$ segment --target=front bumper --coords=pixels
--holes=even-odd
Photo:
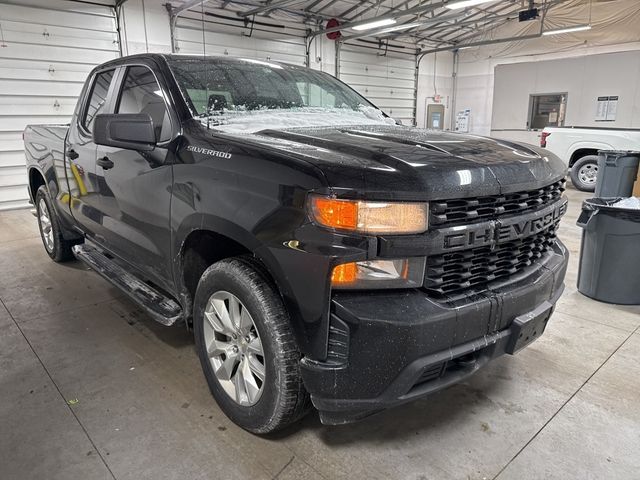
[[[304,358],[301,363],[304,382],[324,424],[340,424],[352,422],[382,410],[429,394],[463,380],[493,359],[506,353],[513,353],[539,336],[564,288],[563,282],[568,261],[568,251],[557,240],[549,254],[533,267],[503,282],[491,284],[488,290],[450,301],[432,299],[422,290],[367,292],[335,292],[332,297],[332,308],[329,339],[329,355],[326,362],[317,362]]]

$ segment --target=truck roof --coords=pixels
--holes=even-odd
[[[129,62],[133,59],[157,60],[183,59],[194,60],[202,60],[206,58],[208,60],[215,60],[225,64],[250,64],[261,63],[278,65],[284,68],[307,68],[305,67],[274,61],[237,57],[226,55],[201,55],[183,54],[151,53],[141,53],[117,58],[104,63],[95,68],[101,68],[107,66],[117,66]]]

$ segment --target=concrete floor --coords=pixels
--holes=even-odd
[[[575,290],[580,233],[575,223],[581,200],[588,196],[569,189],[570,207],[559,234],[572,252],[566,290],[544,336],[520,354],[499,359],[462,385],[347,427],[323,427],[314,413],[287,431],[269,438],[258,438],[234,426],[217,408],[204,382],[191,337],[183,328],[166,328],[155,323],[108,284],[78,263],[61,265],[51,262],[43,250],[34,218],[26,211],[0,212],[0,448],[0,479],[263,479],[362,479],[640,479],[640,308],[607,305],[587,299]]]

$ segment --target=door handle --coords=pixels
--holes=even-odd
[[[71,149],[67,152],[67,157],[71,160],[76,160],[79,156],[79,155],[75,150]]]
[[[114,163],[106,156],[103,157],[98,159],[97,159],[96,163],[100,166],[105,170],[111,169],[114,165]]]

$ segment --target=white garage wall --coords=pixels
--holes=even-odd
[[[92,4],[69,0],[0,0],[0,19],[7,47],[0,48],[0,209],[27,207],[26,176],[21,132],[30,123],[65,123],[69,121],[78,95],[87,74],[96,65],[120,55],[116,25],[111,0],[95,0]],[[415,58],[412,49],[389,49],[386,55],[379,55],[380,49],[344,44],[339,68],[336,68],[335,42],[322,35],[311,42],[309,59],[310,67],[338,75],[390,114],[408,124],[424,125],[425,105],[437,91],[445,105],[445,126],[449,125],[451,90],[451,54],[439,54],[437,60],[429,56],[422,61],[418,84],[418,101],[414,106],[415,84]],[[268,19],[258,19],[261,25],[245,25],[214,16],[218,14],[234,17],[235,13],[207,8],[205,27],[205,49],[207,54],[225,54],[281,61],[302,65],[306,62],[305,36],[307,28],[299,23]],[[164,2],[153,0],[128,0],[120,11],[122,50],[124,55],[148,52],[171,52],[169,16]],[[185,12],[178,22],[176,30],[176,44],[179,53],[202,53],[202,21],[200,12]]]
[[[568,93],[565,121],[565,126],[640,128],[640,83],[640,51],[630,51],[586,56],[568,59],[500,65],[495,68],[492,126],[491,135],[512,138],[516,136],[524,141],[535,142],[539,133],[527,130],[529,94],[538,94],[564,92]],[[616,121],[604,122],[595,122],[597,96],[617,95],[619,98]]]
[[[507,42],[461,50],[457,83],[457,110],[471,108],[471,131],[483,135],[490,135],[494,93],[494,69],[498,65],[526,62],[538,62],[556,59],[564,59],[606,53],[640,50],[640,29],[636,28],[640,20],[640,3],[636,0],[587,1],[566,2],[553,6],[545,20],[545,30],[586,23],[593,27],[588,31],[540,37],[532,40]],[[492,40],[540,34],[540,22],[508,22],[496,30],[481,31],[472,41]],[[531,135],[521,132],[507,133],[508,138],[537,142],[536,134]],[[504,92],[496,90],[496,95],[501,96]],[[511,86],[510,90],[515,90],[518,86]],[[499,136],[504,137],[506,132],[501,132]]]
[[[430,54],[426,56],[421,60],[420,64],[417,95],[417,126],[423,129],[426,125],[426,105],[436,103],[433,97],[439,94],[441,98],[440,103],[445,105],[444,130],[451,130],[451,116],[454,111],[453,98],[453,79],[452,75],[453,71],[453,54],[450,52],[440,52],[436,55]]]
[[[255,19],[255,23],[250,21],[246,23],[232,12],[218,9],[204,8],[204,13],[196,11],[186,11],[178,18],[174,34],[176,53],[188,54],[225,55],[276,61],[299,65],[306,65],[306,45],[305,40],[306,30],[305,25],[259,17]]]
[[[67,0],[26,0],[15,2],[0,1],[0,22],[4,36],[4,45],[0,49],[0,210],[27,206],[28,196],[22,137],[22,132],[27,124],[68,122],[87,74],[95,65],[119,56],[114,12],[111,8],[94,5],[81,5]]]
[[[460,64],[457,82],[457,109],[471,108],[471,132],[483,135],[491,135],[494,103],[494,98],[510,98],[513,102],[513,96],[525,95],[527,97],[524,108],[528,110],[528,96],[530,92],[524,90],[526,84],[514,85],[505,85],[494,92],[495,70],[498,65],[508,65],[516,63],[530,64],[552,60],[561,59],[561,65],[566,59],[627,51],[634,52],[640,51],[640,43],[630,43],[623,45],[615,45],[596,47],[575,48],[567,52],[536,55],[522,55],[509,58],[483,58],[488,52],[483,54],[481,49],[468,53],[464,51],[460,52]],[[539,78],[540,82],[535,88],[545,89],[553,87],[548,82],[557,80],[565,84],[569,81],[586,84],[595,92],[601,87],[608,91],[608,86],[616,83],[613,77],[580,73],[576,70],[568,72],[567,77],[551,74]],[[495,132],[494,136],[533,143],[537,143],[538,132],[526,132],[519,116],[510,127],[503,122],[500,114],[494,118],[499,122],[496,127],[503,131]],[[567,120],[566,125],[582,124],[590,119],[589,104],[580,107],[584,113]],[[632,82],[636,85],[640,83],[640,78],[633,70],[632,65],[622,64],[623,76],[637,75]],[[505,101],[506,109],[512,109]],[[510,132],[503,130],[507,128],[514,129]],[[513,104],[514,110],[518,110],[518,106]],[[571,96],[569,101],[576,105]],[[567,91],[565,88],[557,91]],[[575,114],[581,110],[574,110]],[[517,100],[521,106],[521,100]],[[581,62],[588,60],[577,60]]]
[[[406,125],[413,125],[415,121],[414,102],[416,83],[416,63],[415,50],[389,47],[381,48],[374,42],[343,43],[340,47],[338,77],[396,120],[400,120]]]
[[[123,55],[129,55],[152,52],[159,53],[171,53],[171,46],[168,13],[163,1],[149,0],[127,0],[123,5],[120,13],[123,47]]]

